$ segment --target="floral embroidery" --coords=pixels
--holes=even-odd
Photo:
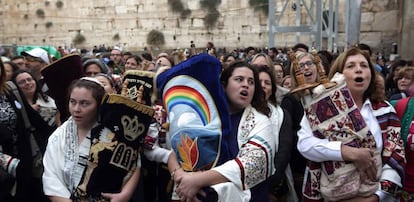
[[[186,134],[184,138],[182,134],[180,134],[181,145],[178,145],[178,151],[182,160],[181,165],[184,171],[195,171],[194,168],[196,167],[199,157],[199,152],[197,144],[198,137],[197,137],[193,140]]]

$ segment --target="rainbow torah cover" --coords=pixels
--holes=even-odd
[[[224,137],[230,133],[230,117],[224,91],[219,79],[222,67],[219,61],[215,58],[207,54],[201,54],[191,58],[164,72],[157,76],[157,82],[159,97],[161,97],[168,114],[168,118],[170,122],[169,131],[171,138],[171,145],[182,167],[186,171],[196,171],[209,169],[220,164],[219,159],[227,158],[227,145],[224,141]]]

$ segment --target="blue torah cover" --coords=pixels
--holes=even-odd
[[[209,169],[222,163],[219,159],[227,158],[227,145],[224,137],[229,134],[231,125],[229,111],[224,91],[219,79],[222,68],[220,62],[215,58],[207,54],[201,54],[190,58],[185,61],[158,75],[156,81],[158,92],[168,113],[168,118],[170,123],[169,130],[171,137],[171,145],[176,154],[179,162],[185,171],[196,171]]]

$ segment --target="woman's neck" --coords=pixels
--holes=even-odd
[[[354,98],[355,104],[357,105],[358,109],[361,109],[363,105],[364,101],[363,97],[361,96],[362,97],[358,97]]]
[[[82,142],[87,135],[89,133],[90,129],[80,127],[79,126],[77,130],[78,142],[80,144]]]
[[[229,108],[230,114],[235,114],[240,112],[244,110],[244,108],[240,109],[240,108],[231,107],[231,105]]]
[[[34,99],[33,101],[34,97],[34,93],[30,93],[26,95],[25,94],[28,103],[30,104],[34,104]]]

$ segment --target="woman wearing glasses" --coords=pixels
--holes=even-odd
[[[17,70],[12,77],[12,81],[17,84],[18,88],[22,91],[26,100],[31,106],[35,111],[37,111],[47,124],[52,127],[55,128],[61,124],[60,115],[54,100],[50,97],[41,91],[40,87],[38,83],[30,72],[23,70]]]

